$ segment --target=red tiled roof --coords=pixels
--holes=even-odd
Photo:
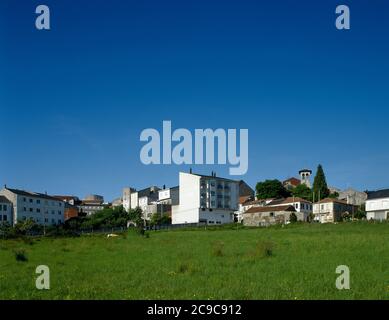
[[[284,186],[287,183],[289,183],[294,186],[297,186],[301,184],[301,180],[293,177],[291,178],[290,178],[284,181],[283,184]]]
[[[296,211],[294,207],[290,205],[286,205],[284,206],[266,207],[255,207],[251,208],[244,213],[253,213],[270,212],[274,212],[287,211],[291,211],[295,212]]]

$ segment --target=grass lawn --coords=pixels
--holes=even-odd
[[[236,230],[231,227],[212,230],[187,230],[150,232],[150,238],[142,237],[132,231],[117,238],[108,239],[104,236],[84,236],[79,238],[35,239],[31,242],[20,240],[0,240],[0,299],[236,299],[389,299],[389,224],[348,223],[335,225],[297,225],[264,229],[244,229]],[[51,289],[47,291],[40,291],[35,288],[35,270],[38,265],[46,265],[50,267]],[[335,286],[337,275],[334,270],[341,265],[347,265],[351,272],[351,291],[338,291]],[[16,261],[15,252],[24,250],[28,261]]]

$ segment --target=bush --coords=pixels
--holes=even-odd
[[[213,256],[218,257],[223,257],[224,255],[224,243],[222,242],[218,242],[214,244],[212,254],[213,252]]]
[[[23,249],[19,249],[14,252],[15,254],[16,261],[23,262],[27,262],[28,260],[26,253]]]
[[[290,215],[290,219],[289,217],[290,223],[297,223],[298,219],[297,216],[293,211]]]
[[[255,246],[254,250],[253,251],[249,253],[249,256],[253,258],[268,258],[273,256],[273,250],[274,246],[273,242],[269,241],[258,241]]]

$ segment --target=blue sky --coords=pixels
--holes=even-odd
[[[30,1],[2,0],[0,6],[0,184],[36,191],[46,191],[52,194],[73,194],[82,197],[89,193],[103,194],[108,201],[120,195],[123,186],[141,188],[150,185],[178,185],[178,171],[188,170],[188,166],[144,166],[139,159],[139,152],[143,144],[139,141],[140,132],[146,128],[162,129],[162,120],[171,120],[174,128],[249,128],[249,171],[243,178],[253,186],[258,181],[270,178],[284,179],[296,175],[299,169],[307,167],[315,170],[319,162],[323,165],[329,185],[341,188],[352,186],[362,190],[389,187],[389,132],[388,128],[389,76],[389,6],[387,1],[246,1],[187,0],[183,1]],[[335,28],[335,8],[340,3],[349,5],[351,12],[351,31],[340,31]],[[35,7],[44,3],[51,8],[51,31],[38,31],[35,27]],[[195,171],[205,173],[216,170],[219,175],[228,176],[228,166],[194,166]]]

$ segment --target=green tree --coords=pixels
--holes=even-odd
[[[313,189],[315,200],[322,199],[328,198],[330,194],[330,190],[328,188],[324,171],[321,165],[319,165],[317,169],[317,172],[315,178],[314,177]]]
[[[290,196],[290,192],[287,190],[285,188],[279,180],[265,180],[267,181],[257,183],[256,188],[257,197],[258,199],[279,198],[286,197]]]
[[[313,197],[313,195],[312,191],[309,187],[304,184],[301,184],[291,190],[292,195],[296,197],[299,197],[308,201],[312,201]]]
[[[290,215],[289,219],[290,223],[297,223],[298,219],[296,214],[295,214],[293,211]]]

